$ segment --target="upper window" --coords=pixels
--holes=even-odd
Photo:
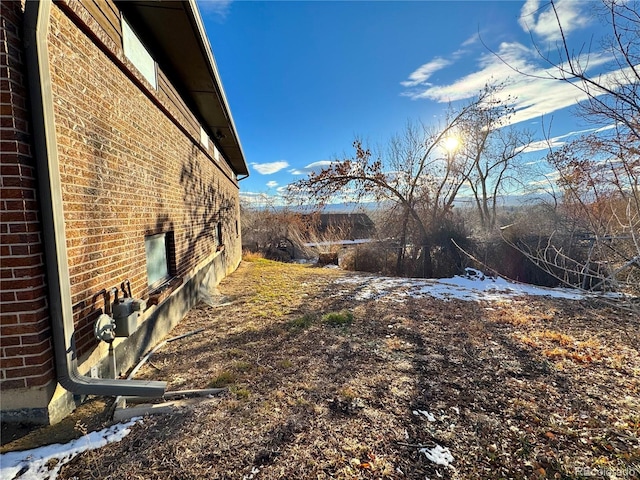
[[[207,149],[209,148],[209,137],[203,127],[201,125],[200,130],[200,141],[204,148]]]
[[[156,64],[154,60],[125,19],[122,17],[122,26],[123,46],[124,54],[134,65],[140,72],[145,79],[157,90]]]

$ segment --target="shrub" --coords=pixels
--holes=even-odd
[[[339,259],[340,267],[346,270],[390,274],[395,274],[396,248],[381,242],[373,242],[359,245],[346,249]]]
[[[244,248],[243,253],[243,260],[249,262],[253,262],[264,258],[264,256],[262,252],[249,250]]]

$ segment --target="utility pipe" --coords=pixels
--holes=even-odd
[[[150,397],[161,397],[166,389],[166,382],[98,379],[81,375],[78,370],[74,333],[74,327],[63,211],[63,201],[58,159],[47,38],[52,1],[25,1],[25,48],[32,117],[33,144],[36,161],[39,189],[49,296],[49,311],[53,337],[57,379],[61,386],[73,393],[84,395],[92,394],[110,396],[126,395]]]

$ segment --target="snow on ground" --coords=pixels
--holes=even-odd
[[[477,270],[466,268],[466,276],[457,276],[445,279],[414,279],[395,277],[388,277],[365,275],[354,275],[335,280],[336,284],[348,284],[357,286],[354,300],[367,300],[384,298],[394,301],[402,302],[409,298],[415,298],[425,296],[446,300],[457,299],[471,301],[486,300],[491,301],[502,300],[521,295],[544,296],[574,300],[579,300],[585,298],[587,294],[577,289],[557,288],[548,288],[512,282],[499,277],[495,278],[486,276]]]
[[[53,444],[25,451],[11,452],[0,455],[0,479],[36,480],[55,479],[62,466],[84,451],[96,449],[104,446],[109,443],[121,441],[130,431],[131,426],[142,420],[138,417],[126,423],[117,424],[105,429],[87,434],[66,444]]]

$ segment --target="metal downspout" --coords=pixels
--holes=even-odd
[[[52,2],[48,0],[25,2],[25,46],[28,80],[32,114],[33,143],[38,177],[49,296],[49,309],[54,347],[57,379],[61,386],[73,393],[84,395],[90,394],[110,396],[126,395],[149,397],[161,397],[166,389],[166,382],[100,379],[83,376],[78,371],[74,334],[74,327],[63,211],[63,200],[57,151],[49,59],[47,45],[47,35]]]

